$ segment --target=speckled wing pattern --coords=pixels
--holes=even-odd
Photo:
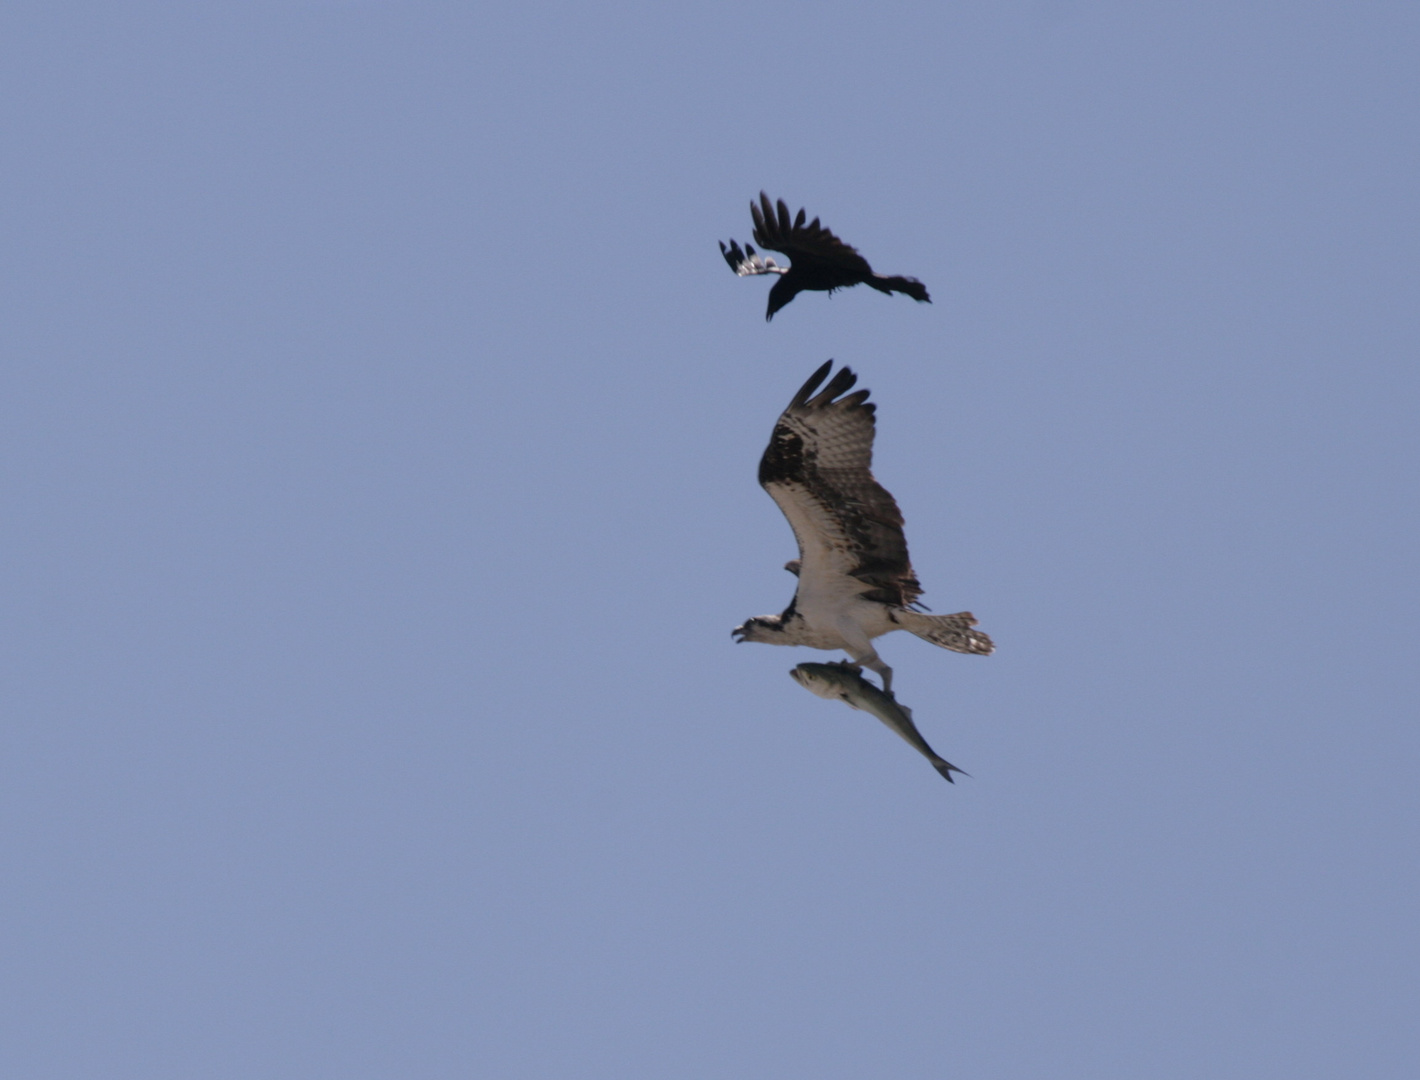
[[[878,484],[871,472],[875,405],[867,401],[868,389],[848,394],[857,376],[845,366],[815,395],[833,367],[830,359],[809,378],[780,417],[760,464],[759,480],[790,521],[800,550],[800,588],[842,590],[844,576],[862,584],[850,590],[872,600],[900,607],[911,605],[922,591],[910,564],[901,513],[891,494]]]
[[[769,274],[785,274],[788,268],[781,267],[771,258],[766,259],[754,250],[753,245],[747,243],[743,250],[733,238],[728,245],[721,241],[719,246],[723,256],[733,271],[739,276],[751,276]]]
[[[866,277],[874,274],[867,260],[854,248],[839,239],[816,218],[811,223],[805,224],[806,210],[801,207],[796,218],[791,219],[790,210],[781,198],[775,207],[765,192],[760,192],[760,205],[751,202],[751,211],[754,223],[754,240],[763,248],[787,255],[792,260],[807,260]]]

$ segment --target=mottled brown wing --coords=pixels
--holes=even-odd
[[[763,248],[784,253],[795,263],[816,262],[867,276],[873,274],[870,265],[854,248],[839,239],[816,219],[805,225],[806,211],[801,208],[796,218],[792,220],[787,205],[780,199],[775,207],[765,193],[761,191],[759,204],[751,201],[751,210],[754,223],[754,240]]]
[[[844,396],[857,380],[849,368],[842,368],[821,392],[813,394],[832,369],[829,360],[805,383],[778,421],[760,465],[759,480],[789,519],[800,548],[800,588],[836,590],[843,576],[853,578],[867,587],[856,591],[877,601],[906,607],[922,594],[910,563],[901,514],[891,494],[876,481],[871,472],[875,406],[867,400],[867,389]]]

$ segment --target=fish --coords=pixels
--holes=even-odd
[[[952,772],[970,775],[947,761],[935,752],[919,732],[912,719],[911,710],[864,678],[860,666],[847,661],[834,663],[804,662],[788,672],[799,684],[822,698],[843,701],[851,707],[872,714],[929,760],[940,775],[953,784]]]

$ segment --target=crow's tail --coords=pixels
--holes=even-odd
[[[917,279],[900,276],[884,276],[875,274],[865,282],[874,288],[885,293],[899,292],[907,295],[920,302],[931,302],[926,287]]]

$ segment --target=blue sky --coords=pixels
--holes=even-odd
[[[1420,1068],[1417,895],[1417,215],[1420,14],[1407,4],[1099,3],[508,6],[330,3],[9,5],[0,16],[2,124],[0,443],[3,518],[0,791],[0,1065],[24,1078],[625,1078],[1402,1078]],[[902,505],[915,565],[935,611],[973,610],[999,647],[989,660],[954,655],[899,633],[878,643],[927,739],[973,776],[951,787],[871,718],[805,694],[785,673],[828,654],[731,643],[730,628],[788,602],[793,537],[754,473],[775,416],[827,357],[852,365],[880,405],[876,473]],[[921,277],[932,306],[866,291],[804,295],[765,325],[765,282],[734,279],[715,241],[749,236],[748,200],[761,189],[810,210],[887,272]]]

